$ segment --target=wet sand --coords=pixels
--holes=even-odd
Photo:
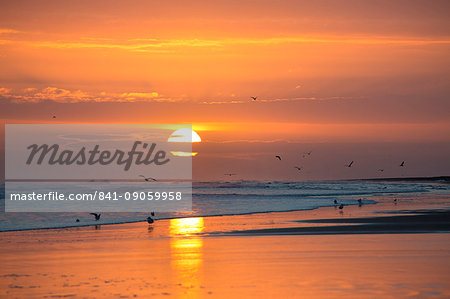
[[[405,213],[412,210],[434,210],[449,200],[445,197],[421,198],[404,196],[395,206],[388,196],[378,205],[347,206],[341,211],[332,207],[308,211],[162,220],[150,226],[146,223],[139,223],[45,230],[21,231],[0,233],[1,243],[0,298],[147,298],[151,297],[204,298],[255,297],[284,298],[382,298],[448,298],[450,294],[450,235],[446,233],[380,234],[283,235],[279,234],[222,235],[234,231],[290,229],[337,226],[371,225],[375,221],[382,223],[381,217],[416,216]]]
[[[305,220],[299,222],[309,223],[334,224],[354,224],[352,225],[332,225],[322,226],[300,227],[275,228],[267,229],[245,230],[227,232],[224,234],[247,235],[279,235],[332,234],[385,234],[438,233],[450,233],[450,211],[432,211],[415,210],[407,212],[414,215],[381,216],[377,217],[351,218]]]

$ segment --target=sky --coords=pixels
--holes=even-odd
[[[296,180],[449,175],[450,125],[450,26],[448,1],[213,1],[0,1],[0,118],[3,123],[190,123],[204,141],[193,146],[199,153],[194,159],[193,178],[204,180],[225,179],[223,173],[237,173],[235,179]],[[344,165],[355,159],[354,167],[346,169]],[[277,154],[285,158],[281,162],[273,157]],[[303,153],[313,150],[312,154],[303,159]],[[408,167],[398,168],[403,159]],[[300,166],[305,170],[298,172],[293,166]]]

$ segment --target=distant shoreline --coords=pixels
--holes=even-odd
[[[425,182],[439,182],[450,183],[450,176],[438,176],[436,177],[407,177],[401,178],[403,177],[382,178],[378,178],[360,179],[355,179],[345,180],[348,181],[389,181],[387,182],[403,181],[412,182],[410,181]]]

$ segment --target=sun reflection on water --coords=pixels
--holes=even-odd
[[[194,218],[189,218],[171,219],[170,222],[170,236],[174,237],[177,236],[188,236],[191,234],[203,232],[204,226],[203,217],[196,217]]]
[[[185,295],[192,296],[198,294],[201,290],[203,256],[202,246],[203,248],[203,239],[194,234],[203,232],[204,226],[203,218],[199,217],[195,218],[170,219],[169,233],[171,240],[170,244],[171,248],[171,261],[174,274],[175,283],[180,284],[185,287]]]

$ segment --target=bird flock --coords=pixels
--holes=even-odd
[[[353,167],[354,163],[353,159],[352,161],[351,161],[347,164],[345,164],[345,167],[349,168]],[[302,154],[302,157],[305,158],[311,155],[312,151],[310,151]],[[295,166],[293,167],[299,171],[299,172],[302,171],[303,167],[299,166]],[[275,155],[275,158],[279,160],[280,162],[282,159],[283,158],[279,155]],[[405,161],[402,161],[399,165],[399,167],[405,167]],[[384,169],[379,169],[376,171],[383,172],[384,172]]]
[[[312,154],[312,150],[310,150],[310,151],[302,153],[302,158],[306,158],[310,156]],[[348,168],[352,168],[354,164],[354,162],[356,161],[352,160],[350,162],[344,165],[344,166]],[[294,166],[295,170],[296,168],[298,172],[303,172],[301,171],[305,168],[301,166]],[[280,155],[274,155],[275,159],[282,161],[282,156]],[[238,175],[235,173],[226,173],[223,175],[227,176],[231,176]],[[397,166],[401,167],[405,167],[405,161],[403,161]],[[384,172],[384,169],[377,169],[378,172]]]

